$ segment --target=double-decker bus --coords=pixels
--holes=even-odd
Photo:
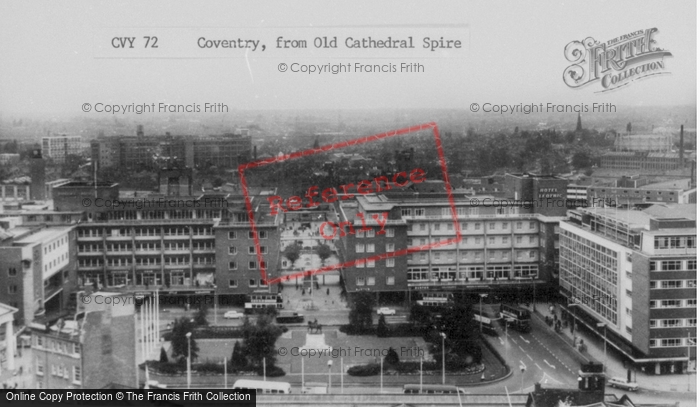
[[[283,309],[283,300],[280,294],[274,293],[258,293],[247,295],[244,307],[244,314],[263,313],[268,308],[272,308],[278,310]]]
[[[500,316],[501,314],[502,323],[506,324],[510,327],[524,333],[530,332],[531,328],[531,322],[530,311],[517,306],[507,305],[503,304],[501,307]]]
[[[445,308],[453,306],[454,297],[452,293],[444,292],[424,292],[422,293],[418,293],[418,299],[416,300],[416,304],[427,307],[432,311],[439,312],[445,309]]]
[[[488,317],[482,316],[475,312],[474,316],[474,320],[478,322],[481,325],[480,330],[485,334],[492,336],[500,336],[494,325],[494,320]]]

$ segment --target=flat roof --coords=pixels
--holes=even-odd
[[[71,227],[52,227],[50,228],[46,228],[31,234],[15,242],[17,244],[23,245],[46,241],[55,238],[64,233],[70,231]]]

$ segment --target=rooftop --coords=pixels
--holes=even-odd
[[[42,229],[23,238],[15,242],[15,245],[30,245],[39,242],[47,241],[56,238],[60,235],[68,232],[72,228],[68,227],[52,227],[50,228]]]

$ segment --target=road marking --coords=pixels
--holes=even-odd
[[[520,346],[518,346],[522,352],[525,352],[523,348]]]
[[[532,357],[528,354],[525,355],[532,361],[534,361]]]
[[[527,343],[530,344],[530,341],[525,339],[525,338],[522,337],[522,335],[520,335],[520,338]]]
[[[556,367],[548,362],[549,361],[545,360],[544,361],[549,367],[555,369],[556,371]]]
[[[539,368],[540,370],[544,370],[536,363],[535,362],[535,366]]]

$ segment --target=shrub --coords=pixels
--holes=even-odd
[[[193,370],[203,374],[224,374],[224,368],[223,364],[219,364],[214,362],[207,362],[193,366]]]
[[[261,365],[256,372],[259,376],[263,376],[263,373],[265,373],[266,377],[276,377],[285,376],[286,372],[281,368],[277,366],[267,366],[265,372],[263,372],[263,369]]]
[[[352,367],[347,370],[348,375],[353,376],[373,376],[379,374],[381,368],[379,364],[369,364],[365,365],[361,365]]]

